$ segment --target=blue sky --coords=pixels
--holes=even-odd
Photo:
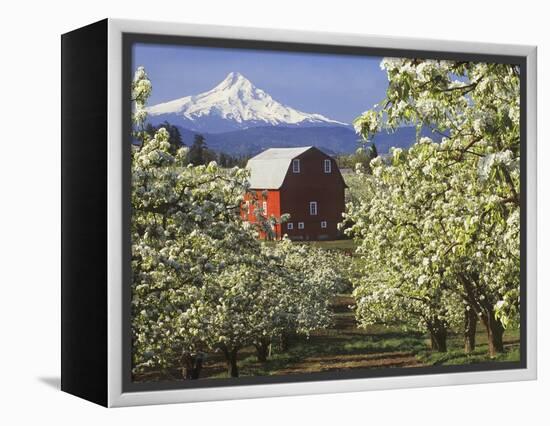
[[[144,66],[153,84],[153,93],[149,100],[149,106],[189,95],[193,95],[209,90],[225,78],[228,73],[233,71],[240,72],[256,86],[270,94],[277,101],[305,112],[322,114],[330,118],[350,123],[358,115],[383,99],[387,85],[387,76],[379,67],[381,58],[375,57],[240,49],[146,44],[134,44],[133,49],[133,70],[138,66]]]

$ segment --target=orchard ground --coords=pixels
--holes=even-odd
[[[464,354],[464,342],[462,333],[457,330],[449,332],[448,343],[448,351],[443,353],[430,350],[430,339],[428,335],[395,326],[374,325],[367,328],[358,328],[353,311],[353,299],[350,294],[339,294],[334,296],[331,306],[334,313],[334,321],[331,328],[315,331],[309,336],[290,336],[289,347],[286,351],[281,351],[277,341],[272,345],[270,358],[264,363],[258,361],[254,347],[243,348],[239,353],[239,376],[274,376],[359,369],[408,367],[412,368],[439,365],[457,365],[498,361],[519,361],[520,353],[520,338],[518,329],[507,329],[504,334],[505,352],[492,359],[488,356],[487,337],[484,327],[479,323],[476,338],[476,349],[470,354]],[[213,353],[207,355],[199,378],[227,378],[227,366],[221,354]],[[134,377],[136,381],[175,380],[181,379],[181,372],[175,369],[165,374],[154,372]],[[353,251],[354,245],[352,240],[338,240],[336,241],[314,242],[309,243],[331,250]]]

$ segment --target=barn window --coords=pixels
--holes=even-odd
[[[291,222],[287,223],[287,230],[293,230],[293,224],[294,223]]]
[[[263,201],[262,207],[263,213],[263,215],[267,215],[267,202],[265,201]]]
[[[298,229],[304,229],[304,222],[298,222]]]
[[[293,173],[300,173],[300,161],[299,159],[295,159],[292,161]]]
[[[327,222],[325,221],[321,221],[321,228],[327,228]]]
[[[331,164],[332,164],[330,159],[325,159],[324,162],[324,172],[327,173],[331,173]]]
[[[317,202],[315,201],[313,201],[309,203],[310,213],[310,215],[317,215]]]

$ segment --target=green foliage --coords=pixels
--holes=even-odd
[[[194,139],[193,143],[190,148],[188,154],[188,159],[189,163],[195,166],[207,164],[212,161],[216,161],[216,154],[212,151],[208,149],[206,141],[203,135],[197,134]]]
[[[224,152],[220,152],[217,157],[217,161],[220,166],[225,168],[238,167],[244,168],[246,165],[248,160],[248,156],[233,156]]]
[[[371,172],[370,163],[374,158],[378,157],[378,152],[375,144],[371,142],[362,146],[357,149],[355,153],[347,155],[341,155],[336,158],[337,163],[339,168],[348,168],[354,170],[359,169],[369,173]]]
[[[151,139],[160,128],[164,128],[168,132],[169,136],[168,141],[170,145],[170,152],[173,156],[177,153],[178,149],[185,145],[178,127],[173,125],[166,121],[158,126],[154,126],[149,123],[145,126],[145,131]]]

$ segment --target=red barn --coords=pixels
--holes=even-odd
[[[341,221],[345,206],[344,196],[346,185],[334,159],[315,147],[300,147],[298,148],[271,148],[250,159],[247,166],[250,172],[251,195],[247,195],[242,215],[244,219],[252,223],[256,221],[256,216],[250,200],[255,197],[263,215],[269,217],[273,216],[278,219],[284,214],[290,214],[290,219],[282,225],[275,225],[275,235],[278,240],[286,233],[292,240],[325,240],[336,239],[341,235],[336,226]]]

